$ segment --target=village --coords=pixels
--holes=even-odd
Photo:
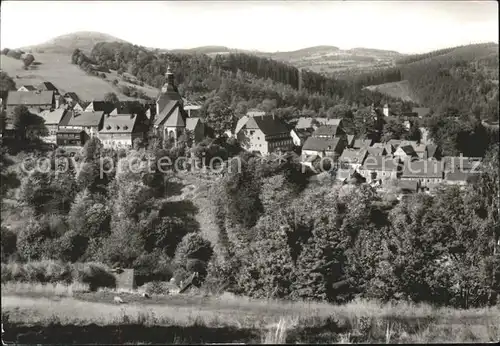
[[[402,195],[422,191],[431,192],[441,184],[464,186],[478,176],[481,157],[441,156],[440,149],[429,137],[427,128],[420,127],[421,141],[416,141],[392,139],[384,143],[356,137],[345,130],[342,119],[303,117],[287,124],[272,113],[254,109],[249,111],[238,120],[234,129],[225,131],[225,135],[236,139],[243,149],[265,157],[270,154],[294,151],[300,155],[301,164],[314,173],[325,170],[325,162],[329,162],[329,172],[333,169],[335,180],[341,183],[366,182],[379,187],[392,186],[398,188]],[[38,115],[44,119],[48,134],[43,137],[44,142],[66,149],[72,154],[83,147],[89,138],[97,137],[105,148],[124,149],[133,148],[147,139],[147,135],[152,132],[162,140],[168,140],[176,143],[178,138],[188,132],[192,134],[193,142],[198,143],[213,133],[199,114],[202,105],[182,98],[177,89],[173,73],[167,68],[166,81],[155,103],[143,103],[145,112],[137,112],[130,102],[113,102],[93,99],[85,108],[75,92],[61,93],[49,80],[37,86],[23,85],[16,91],[9,92],[5,107],[7,114],[11,114],[15,107],[23,105],[33,114]],[[417,120],[429,116],[430,108],[414,107],[412,112],[394,115],[387,104],[382,108],[371,107],[372,117],[382,117],[386,120],[401,118],[407,130]],[[13,126],[7,122],[2,137],[14,136]]]

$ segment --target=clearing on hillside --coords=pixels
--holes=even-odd
[[[373,91],[377,91],[381,93],[395,98],[399,98],[404,101],[418,102],[411,91],[411,89],[408,80],[403,80],[403,81],[387,83],[377,85],[367,86],[366,89]]]
[[[123,101],[135,100],[136,98],[125,96],[118,88],[122,85],[133,86],[129,83],[123,82],[116,72],[109,73],[105,73],[107,79],[88,75],[76,65],[71,64],[71,56],[63,54],[41,53],[34,53],[36,61],[41,64],[34,67],[35,69],[24,70],[22,61],[3,55],[0,56],[1,69],[7,73],[14,79],[17,87],[27,84],[30,85],[36,85],[44,81],[51,81],[59,90],[63,94],[70,91],[74,92],[83,100],[102,99],[106,93],[113,92]],[[140,87],[142,86],[132,85],[153,98],[157,96],[158,90],[148,86]],[[118,87],[114,87],[111,83],[115,78],[119,81]]]

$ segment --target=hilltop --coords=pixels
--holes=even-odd
[[[87,53],[90,52],[94,45],[98,42],[126,42],[126,41],[105,33],[88,31],[80,31],[58,36],[46,42],[40,44],[19,48],[24,51],[31,51],[34,53],[47,53],[68,54],[72,54],[75,49],[79,49]]]
[[[22,85],[36,85],[44,81],[50,81],[58,88],[61,93],[73,91],[83,100],[102,99],[105,94],[109,92],[114,92],[121,101],[136,100],[127,96],[122,93],[119,87],[123,85],[131,86],[131,84],[123,80],[115,71],[111,70],[110,73],[105,73],[105,79],[93,76],[87,74],[76,65],[71,64],[71,59],[70,55],[53,53],[33,53],[39,65],[33,66],[34,69],[24,70],[22,66],[22,62],[13,58],[2,55],[0,61],[0,68],[12,77],[18,88]],[[142,86],[134,85],[133,86],[145,92],[149,97],[157,97],[158,90],[147,85]],[[115,79],[120,83],[115,88],[112,83]]]
[[[451,108],[468,113],[478,110],[483,118],[498,119],[498,89],[499,69],[498,64],[499,56],[498,52],[499,46],[494,43],[485,43],[447,48],[423,54],[405,56],[395,61],[395,67],[378,72],[376,82],[365,86],[370,90],[375,90],[388,95],[406,100],[414,100],[433,108],[437,111],[445,111]]]

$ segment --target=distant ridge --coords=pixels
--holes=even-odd
[[[70,54],[77,48],[85,52],[89,53],[97,42],[128,42],[126,41],[110,35],[99,32],[87,31],[80,31],[58,36],[46,42],[39,44],[20,48],[21,50],[26,51],[50,53]]]

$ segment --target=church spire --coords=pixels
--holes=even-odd
[[[174,75],[171,71],[170,66],[167,66],[167,70],[165,74],[166,80],[164,85],[162,89],[162,92],[167,92],[170,88],[170,90],[174,89],[175,91],[175,82]]]

